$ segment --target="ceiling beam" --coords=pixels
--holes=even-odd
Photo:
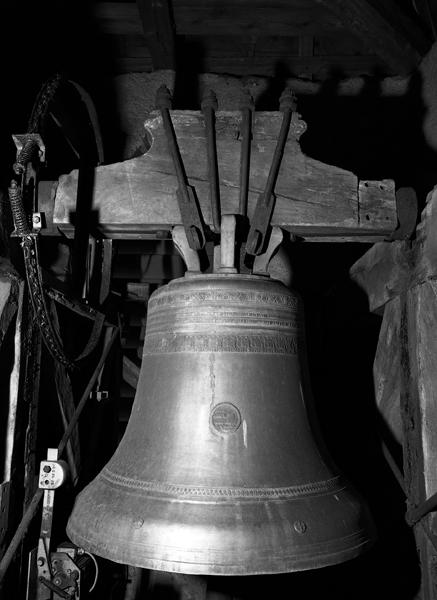
[[[403,32],[405,28],[405,17],[402,18],[402,27],[400,21],[394,13],[390,21],[386,20],[380,11],[366,0],[314,0],[317,4],[322,5],[331,10],[334,15],[340,20],[345,28],[352,32],[364,42],[366,46],[379,56],[393,71],[399,74],[406,74],[412,71],[420,61],[421,55],[413,46]]]
[[[421,19],[412,11],[412,16],[400,8],[399,3],[395,0],[367,0],[383,17],[387,21],[397,28],[413,47],[416,50],[423,56],[428,51],[433,41],[431,33],[424,25],[420,25]],[[432,4],[432,0],[426,0],[427,5]]]
[[[175,69],[175,32],[168,0],[136,0],[147,47],[148,46],[150,52],[154,69]]]
[[[294,0],[282,5],[262,6],[246,4],[242,6],[237,3],[221,3],[219,7],[214,3],[183,4],[179,2],[173,3],[172,14],[177,35],[268,35],[293,36],[323,34],[338,30],[341,25],[339,19],[323,6]],[[134,35],[142,32],[141,24],[138,13],[139,8],[146,29],[150,30],[153,26],[154,14],[150,14],[150,4],[155,4],[155,11],[161,3],[157,0],[137,0],[138,9],[134,2],[96,2],[93,6],[93,13],[101,33],[120,35]],[[164,0],[162,13],[168,14],[168,0]],[[149,17],[153,20],[148,22]]]
[[[93,13],[99,32],[103,34],[126,35],[135,35],[143,33],[143,29],[139,15],[139,8],[135,3],[111,2],[96,2],[92,7]]]
[[[331,32],[338,29],[339,19],[323,6],[318,6],[312,2],[291,0],[284,3],[275,2],[271,4],[267,1],[262,5],[258,2],[236,2],[227,0],[219,3],[199,2],[193,3],[180,1],[174,2],[173,8],[177,34],[185,35],[249,35],[264,36],[268,35],[289,36],[313,35]]]
[[[277,64],[290,77],[298,77],[304,74],[313,74],[316,79],[324,80],[330,77],[333,72],[348,77],[356,77],[362,75],[372,75],[379,64],[381,69],[385,66],[380,58],[374,55],[362,56],[336,56],[332,55],[307,57],[291,56],[285,60],[279,55],[275,61],[275,56],[239,57],[231,57],[223,55],[208,56],[201,62],[204,72],[223,74],[229,74],[237,76],[257,76],[272,77],[276,75]],[[134,72],[150,72],[153,66],[151,58],[146,56],[127,56],[114,58],[114,66],[118,74]]]

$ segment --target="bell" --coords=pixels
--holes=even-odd
[[[129,423],[117,451],[97,477],[78,495],[66,530],[73,543],[112,561],[152,569],[193,574],[222,575],[270,574],[317,568],[351,559],[367,549],[373,540],[373,526],[366,505],[331,462],[318,436],[309,398],[300,297],[279,282],[254,274],[188,274],[156,290],[150,298],[141,372]]]

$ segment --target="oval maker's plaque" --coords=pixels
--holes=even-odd
[[[241,415],[237,407],[230,403],[220,403],[214,407],[211,413],[211,424],[216,431],[223,434],[232,433],[238,429],[241,423]]]

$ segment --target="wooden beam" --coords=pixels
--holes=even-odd
[[[394,186],[394,181],[360,182],[353,173],[307,157],[302,153],[298,140],[307,127],[295,112],[275,189],[276,203],[272,223],[305,238],[341,239],[350,235],[360,241],[372,241],[386,238],[396,228],[397,220]],[[93,208],[99,219],[99,224],[107,235],[135,236],[143,232],[169,229],[182,223],[176,197],[177,183],[159,113],[153,112],[144,124],[152,146],[145,155],[120,163],[98,167],[95,172]],[[206,224],[212,223],[208,192],[206,145],[203,117],[198,111],[171,111],[174,127],[190,184],[195,187]],[[239,132],[241,116],[239,112],[217,112],[216,127],[222,213],[238,213],[240,141]],[[253,212],[259,194],[264,188],[283,116],[278,112],[256,112],[254,118],[249,197],[249,218]],[[74,217],[77,182],[77,170],[59,179],[55,196],[54,223],[64,230],[71,229]]]
[[[437,404],[436,400],[437,378],[437,283],[437,243],[435,237],[437,218],[437,189],[429,194],[414,243],[400,242],[383,245],[377,244],[351,268],[353,277],[367,293],[373,307],[385,305],[383,322],[374,369],[376,399],[381,415],[398,441],[402,438],[403,448],[404,486],[407,497],[407,509],[406,520],[413,527],[422,569],[420,596],[424,600],[434,600],[436,587],[435,566],[437,559],[437,516],[435,511],[426,512],[437,492],[437,475],[435,467],[437,460]],[[416,522],[413,515],[421,515]]]
[[[100,33],[108,33],[118,35],[134,35],[143,34],[143,28],[137,4],[133,2],[95,2],[92,7],[94,17]]]
[[[307,0],[291,0],[287,2],[263,3],[242,1],[213,3],[205,2],[200,2],[196,4],[177,0],[174,4],[174,15],[177,33],[184,35],[251,35],[262,36],[266,35],[285,36],[314,35],[318,33],[336,30],[343,26],[337,16],[323,6]]]
[[[7,259],[0,257],[0,348],[13,318],[18,310],[20,291],[20,279],[18,274],[15,270],[12,265]]]
[[[138,383],[140,372],[140,368],[130,359],[124,355],[123,358],[123,370],[122,372],[123,380],[129,384],[132,388],[136,389]]]
[[[437,371],[437,339],[435,334],[437,327],[437,287],[435,281],[430,280],[409,289],[402,299],[402,310],[400,327],[401,353],[400,367],[401,383],[400,405],[403,424],[403,432],[404,476],[408,511],[416,509],[437,492],[437,475],[435,467],[437,460],[437,405],[436,401]],[[421,592],[420,597],[424,600],[431,600],[435,598],[436,582],[435,573],[437,537],[436,533],[437,517],[435,512],[430,512],[414,525],[414,530],[422,571]]]
[[[410,242],[396,241],[389,244],[383,243],[377,243],[364,254],[350,269],[350,276],[367,295],[369,303],[369,311],[378,313],[383,311],[386,303],[400,295],[408,288],[411,278],[410,266],[411,262]]]
[[[278,35],[288,36],[309,35],[336,30],[342,26],[340,20],[323,6],[318,6],[305,0],[293,0],[287,2],[277,3],[273,6],[259,6],[244,2],[212,3],[185,4],[181,2],[173,2],[172,10],[177,35]],[[137,0],[138,7],[132,2],[97,2],[93,4],[93,13],[101,33],[110,33],[118,35],[142,33],[142,27],[138,9],[142,10],[140,2],[149,3],[143,15],[148,17],[151,3],[155,4],[154,10],[158,10],[158,2],[154,0]],[[163,6],[163,14],[168,10],[167,0]],[[153,25],[145,23],[147,30]]]
[[[417,13],[414,11],[417,10],[417,1],[410,3],[412,16],[406,13],[407,6],[402,7],[396,0],[367,0],[374,8],[380,12],[384,19],[396,27],[422,56],[429,50],[433,40],[428,30],[420,25],[420,19],[417,19]],[[437,16],[435,0],[426,0],[421,4],[426,4],[432,10],[433,3],[435,14]]]
[[[343,73],[347,77],[366,75],[372,75],[378,67],[382,69],[387,73],[387,67],[379,56],[373,55],[350,55],[301,57],[297,55],[288,55],[262,54],[257,53],[252,57],[245,55],[236,55],[232,56],[221,54],[205,55],[202,60],[203,71],[207,73],[230,74],[237,76],[254,76],[273,77],[276,73],[276,65],[280,64],[291,77],[297,77],[304,72],[312,72],[315,78],[322,80],[329,78],[333,70]],[[143,51],[137,56],[114,57],[113,61],[115,72],[119,74],[138,72],[149,72],[153,70],[153,62],[150,56],[145,56]],[[394,74],[394,70],[387,74]]]
[[[370,311],[381,312],[385,304],[392,299],[404,293],[409,289],[420,284],[437,278],[437,240],[435,234],[437,227],[437,187],[428,196],[426,204],[421,216],[421,221],[417,228],[414,243],[406,241],[399,241],[388,244],[376,244],[367,252],[351,267],[350,272],[351,277],[368,295]]]
[[[413,70],[420,61],[420,54],[412,45],[398,27],[397,21],[389,21],[384,18],[379,10],[373,6],[366,0],[315,0],[317,4],[325,6],[340,20],[343,26],[354,33],[374,52],[383,59],[385,63],[397,73],[404,74]]]
[[[381,416],[384,426],[378,427],[386,444],[393,447],[393,439],[402,446],[403,434],[400,406],[401,380],[401,364],[400,360],[401,342],[400,334],[401,314],[401,302],[399,296],[388,302],[385,308],[373,368],[373,374],[376,405]]]
[[[154,69],[175,69],[175,34],[168,0],[136,0],[147,46],[150,52]]]

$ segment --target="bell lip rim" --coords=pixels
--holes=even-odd
[[[185,574],[211,576],[242,576],[275,575],[320,569],[348,562],[366,553],[376,544],[378,537],[373,527],[368,525],[362,529],[362,539],[352,546],[339,550],[333,550],[317,553],[309,553],[307,557],[303,556],[296,559],[289,557],[282,560],[283,566],[275,567],[273,563],[269,568],[262,568],[250,570],[245,569],[240,565],[224,565],[218,566],[211,563],[190,562],[186,560],[179,561],[156,558],[145,561],[127,562],[110,553],[99,554],[93,547],[88,547],[89,551],[96,555],[119,564],[123,564],[146,569]],[[67,534],[72,540],[78,532],[72,532],[67,526]],[[358,531],[353,537],[359,536]],[[317,560],[318,564],[314,564]]]

